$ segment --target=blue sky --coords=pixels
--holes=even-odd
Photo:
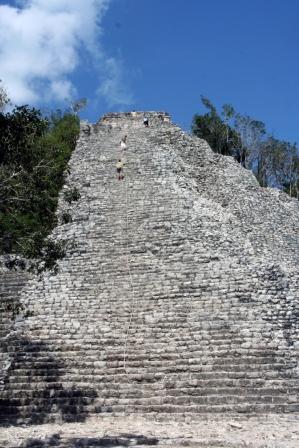
[[[265,122],[269,131],[279,138],[299,142],[298,115],[299,91],[298,75],[299,71],[299,2],[294,0],[118,0],[22,0],[18,2],[0,0],[0,76],[15,101],[23,101],[46,108],[62,104],[65,97],[88,97],[90,106],[80,115],[94,122],[105,112],[120,110],[165,110],[171,113],[173,120],[185,129],[189,128],[194,113],[205,111],[200,101],[200,94],[207,96],[218,107],[225,103],[231,103],[237,111],[248,114]],[[12,90],[18,93],[13,97]]]

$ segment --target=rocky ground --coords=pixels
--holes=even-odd
[[[274,415],[269,415],[261,417],[232,416],[202,416],[197,419],[186,417],[182,418],[164,419],[162,416],[150,419],[134,415],[116,417],[102,417],[92,418],[82,423],[45,424],[36,426],[4,427],[0,428],[0,448],[40,448],[57,447],[61,448],[110,447],[139,447],[152,446],[177,448],[181,447],[214,448],[224,447],[231,448],[298,448],[299,442],[299,415],[284,416]]]

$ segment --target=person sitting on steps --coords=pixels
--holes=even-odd
[[[85,124],[87,125],[83,128],[83,132],[87,135],[90,135],[91,133],[91,126],[89,124]]]
[[[123,170],[124,164],[120,158],[116,164],[116,167],[118,176],[118,180],[122,180],[124,179]]]
[[[126,150],[127,148],[126,139],[127,141],[127,135],[125,135],[122,139],[120,143],[121,149],[122,150]]]
[[[143,123],[145,127],[149,127],[149,122],[148,117],[145,116],[143,120]]]

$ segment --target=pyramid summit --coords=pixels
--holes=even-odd
[[[1,313],[0,378],[0,420],[5,423],[35,423],[81,421],[96,414],[181,415],[240,413],[255,415],[271,413],[299,413],[298,389],[298,296],[299,212],[298,201],[275,189],[261,188],[253,175],[231,158],[214,153],[205,141],[184,133],[165,112],[106,113],[95,125],[82,121],[79,141],[70,161],[70,173],[60,196],[57,216],[67,213],[72,217],[71,222],[60,222],[53,232],[53,238],[70,240],[75,242],[60,263],[57,275],[47,272],[40,279],[26,274],[1,271],[1,302],[22,304],[24,312],[13,318],[6,305]],[[79,200],[70,204],[64,200],[64,191],[74,188],[80,192]],[[123,161],[122,177],[118,177],[116,167],[117,160]],[[126,149],[121,151],[120,142],[126,135]],[[148,118],[149,126],[144,125],[144,117]]]

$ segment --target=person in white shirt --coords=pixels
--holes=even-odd
[[[122,139],[120,143],[121,150],[126,150],[127,148],[126,139],[127,141],[127,136],[125,135]]]

